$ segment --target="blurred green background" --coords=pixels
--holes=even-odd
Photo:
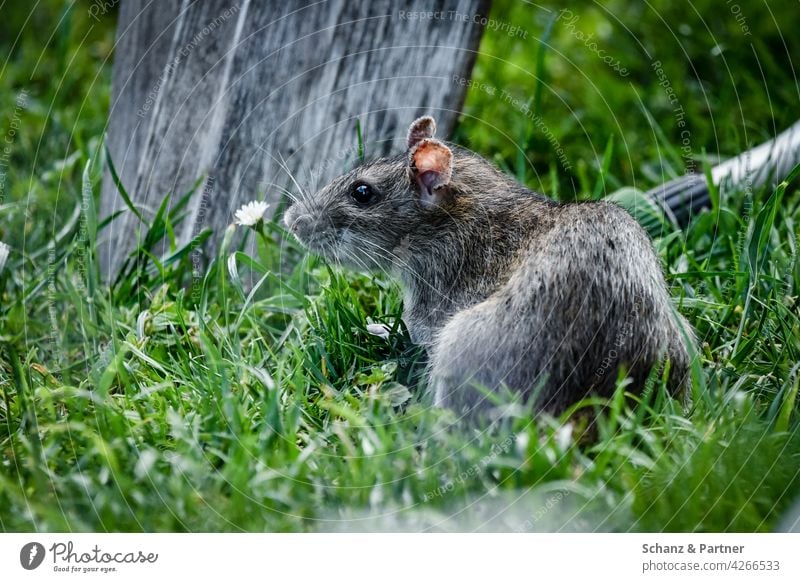
[[[474,73],[475,81],[503,89],[525,103],[541,91],[539,114],[565,151],[573,169],[567,173],[571,193],[586,191],[584,174],[594,177],[609,138],[614,138],[616,154],[610,168],[611,186],[632,185],[643,190],[684,172],[686,163],[670,144],[682,144],[682,132],[688,129],[692,155],[698,160],[732,156],[772,136],[800,118],[796,65],[800,49],[800,41],[791,29],[800,16],[798,3],[790,0],[729,2],[722,0],[681,1],[655,0],[648,2],[613,0],[602,2],[544,3],[495,2],[491,18],[519,25],[528,32],[527,38],[489,31],[484,39]],[[548,186],[547,176],[555,156],[543,131],[530,136],[525,116],[506,101],[476,89],[469,94],[464,114],[477,118],[459,133],[459,139],[478,151],[499,156],[514,168],[527,165]],[[685,110],[686,127],[678,127],[675,108]],[[661,78],[665,76],[678,102],[671,102]],[[663,75],[660,79],[652,63],[661,62]],[[524,152],[526,163],[516,161]]]

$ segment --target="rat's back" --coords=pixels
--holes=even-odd
[[[559,205],[548,228],[534,230],[508,282],[484,301],[454,315],[442,329],[433,352],[432,373],[437,404],[473,412],[491,404],[483,389],[495,390],[505,388],[526,398],[536,395],[536,408],[556,412],[590,394],[611,395],[621,366],[626,369],[636,385],[641,388],[650,370],[665,356],[672,360],[672,387],[680,386],[687,372],[689,359],[683,333],[691,334],[687,322],[672,308],[658,260],[646,234],[628,213],[607,201]]]

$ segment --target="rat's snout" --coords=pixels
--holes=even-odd
[[[312,227],[312,220],[310,216],[306,215],[300,215],[295,219],[290,228],[294,235],[303,240],[306,240],[310,235]]]
[[[297,204],[294,204],[285,210],[284,214],[283,219],[284,226],[289,230],[291,230],[291,227],[298,213],[297,210]]]
[[[288,230],[301,240],[306,240],[311,231],[312,221],[310,216],[302,212],[298,205],[294,205],[286,211],[284,218],[284,223]]]

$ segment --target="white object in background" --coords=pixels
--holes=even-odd
[[[741,185],[749,189],[757,188],[763,185],[769,180],[775,185],[786,177],[796,164],[800,163],[800,120],[773,139],[717,165],[710,170],[714,184],[719,185],[724,181],[734,184]]]
[[[9,255],[10,249],[8,245],[0,241],[0,272],[2,272],[4,268],[7,261]]]
[[[376,323],[368,323],[366,327],[367,332],[374,336],[376,336],[388,341],[390,337],[390,327],[384,324]]]

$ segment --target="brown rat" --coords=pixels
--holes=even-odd
[[[384,270],[400,281],[404,290],[404,318],[413,340],[427,347],[431,358],[430,377],[436,404],[472,413],[490,406],[486,391],[508,389],[525,399],[535,395],[537,409],[557,412],[591,393],[609,395],[616,384],[619,368],[623,365],[639,390],[651,369],[667,356],[671,362],[671,388],[684,384],[690,361],[686,340],[693,342],[690,327],[671,305],[661,268],[647,234],[626,211],[607,201],[561,204],[528,190],[474,153],[434,139],[435,121],[423,116],[410,126],[406,153],[364,164],[334,180],[314,196],[300,200],[287,211],[284,222],[304,246],[330,260],[359,269]]]

